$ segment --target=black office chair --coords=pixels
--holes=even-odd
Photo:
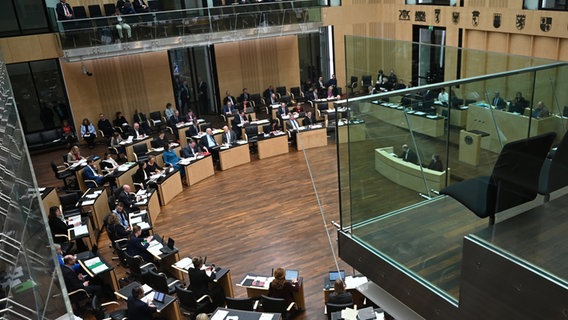
[[[232,309],[250,311],[254,311],[257,309],[259,301],[252,298],[237,298],[225,297],[226,305],[226,307]]]
[[[373,85],[372,82],[372,76],[370,75],[366,75],[362,76],[362,86],[364,89],[368,88],[368,87]]]
[[[276,93],[277,93],[281,96],[283,96],[287,95],[287,88],[285,86],[281,86],[276,88]]]
[[[80,214],[82,213],[81,209],[77,207],[78,202],[81,197],[81,193],[79,192],[70,192],[72,193],[67,193],[59,195],[59,198],[62,212],[65,216],[69,216],[73,215]]]
[[[347,308],[353,308],[354,304],[353,303],[343,304],[339,304],[329,303],[330,302],[326,303],[327,319],[330,320],[332,319],[332,316],[331,316],[333,312],[341,311]]]
[[[550,199],[550,193],[560,189],[568,185],[568,133],[566,133],[557,148],[549,153],[549,155],[543,164],[540,173],[538,188],[538,193],[545,196],[544,197],[545,202]]]
[[[157,132],[161,130],[165,125],[165,124],[162,118],[161,113],[160,111],[154,111],[149,114],[149,122],[152,129],[153,130]]]
[[[146,143],[138,143],[140,144],[133,145],[133,151],[137,162],[143,161],[147,161],[148,159],[148,154],[147,156],[148,150],[148,148]]]
[[[105,3],[103,5],[105,16],[111,16],[115,14],[116,8],[115,4],[113,3]]]
[[[540,171],[546,156],[556,135],[553,131],[545,134],[508,143],[503,148],[495,165],[491,176],[477,177],[453,184],[441,190],[440,194],[445,194],[457,200],[481,218],[489,217],[489,225],[495,224],[495,214],[502,211],[532,200],[536,198]]]
[[[160,1],[156,0],[149,0],[148,2],[148,6],[151,12],[155,12],[163,10],[161,8]]]
[[[208,295],[204,295],[196,299],[191,290],[183,288],[182,283],[177,283],[175,286],[175,291],[181,307],[189,312],[184,312],[185,315],[188,315],[193,318],[200,313],[211,313],[215,308],[213,304],[212,298]]]
[[[127,264],[130,270],[131,275],[137,280],[142,280],[144,275],[152,269],[156,269],[156,266],[150,262],[145,264],[143,258],[138,255],[133,257],[129,255],[125,250],[124,255]]]
[[[166,293],[172,295],[175,291],[175,285],[181,281],[174,278],[168,277],[163,273],[159,272],[155,269],[150,269],[148,272],[142,275],[144,282],[156,291]]]
[[[56,178],[63,181],[65,190],[70,190],[72,186],[76,186],[76,178],[75,173],[71,171],[65,166],[57,166],[52,160],[51,165],[51,167],[53,171]]]
[[[259,110],[264,110],[266,113],[267,114],[269,113],[268,108],[264,100],[261,96],[261,95],[257,93],[258,94],[252,94],[250,95],[250,99],[254,104],[256,113],[257,112],[261,111]]]
[[[296,304],[293,302],[289,304],[286,303],[285,299],[281,298],[277,298],[269,297],[265,295],[261,295],[260,302],[263,312],[279,313],[282,314],[283,319],[287,319],[292,312]]]
[[[93,296],[91,300],[91,311],[97,320],[121,320],[126,318],[126,309],[121,309],[113,311],[110,313],[106,313],[105,307],[112,305],[121,305],[115,301],[111,301],[101,304],[97,296]]]
[[[88,305],[89,306],[92,298],[90,294],[84,289],[78,289],[68,293],[69,300],[72,306],[74,314],[78,316],[82,316],[87,309],[88,311]]]
[[[350,83],[348,87],[351,89],[351,95],[353,95],[354,91],[354,90],[358,85],[358,77],[352,76],[351,75]]]
[[[251,154],[252,152],[253,154],[257,152],[258,134],[258,126],[254,125],[253,126],[249,126],[245,127],[245,138],[249,144]]]

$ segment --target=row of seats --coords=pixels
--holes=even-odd
[[[98,18],[108,16],[114,16],[116,9],[116,5],[113,3],[104,3],[103,6],[104,12],[104,16],[102,12],[99,4],[89,5],[87,6],[89,14],[87,16],[87,11],[84,6],[74,6],[72,7],[75,18],[79,19],[94,18]],[[150,0],[147,2],[151,12],[161,11],[161,6],[158,0]]]

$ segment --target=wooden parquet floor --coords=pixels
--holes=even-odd
[[[299,270],[303,278],[307,310],[295,319],[326,319],[323,313],[323,280],[328,271],[334,269],[335,265],[325,229],[330,231],[334,249],[337,255],[336,230],[330,223],[339,219],[337,184],[336,145],[330,140],[328,147],[306,150],[327,223],[323,223],[303,153],[291,148],[288,154],[261,160],[255,159],[250,163],[225,171],[216,171],[215,175],[195,185],[188,187],[169,204],[164,206],[154,226],[154,231],[162,235],[174,237],[181,256],[207,255],[207,262],[230,268],[233,284],[237,283],[246,273],[269,274],[273,268],[281,266]],[[49,165],[53,158],[59,163],[64,150],[59,150],[31,157],[39,186],[61,186],[60,182],[55,179]],[[98,241],[101,254],[110,260],[112,254],[107,236],[103,234]],[[82,152],[102,155],[104,147],[98,146],[93,151],[82,147]],[[242,288],[234,286],[235,297],[246,297],[246,291]],[[346,263],[339,261],[339,266],[350,274],[354,271]],[[126,270],[118,265],[116,271],[119,278],[125,275]]]

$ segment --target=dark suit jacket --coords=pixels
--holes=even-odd
[[[353,303],[352,293],[348,292],[343,292],[338,294],[334,292],[329,295],[328,301],[329,303],[338,304],[344,304]]]
[[[153,320],[153,314],[157,311],[156,307],[151,307],[146,303],[140,300],[130,296],[127,301],[127,315],[128,319],[147,320]]]
[[[78,274],[71,268],[65,265],[61,267],[62,274],[68,292],[71,292],[79,289],[83,289],[85,288],[82,281],[78,278]]]
[[[226,105],[227,105],[227,101],[229,101],[229,97],[232,101],[233,103],[233,107],[237,102],[237,101],[235,97],[233,96],[226,96],[223,100],[223,104]]]
[[[239,96],[239,102],[248,101],[250,101],[250,94],[246,93],[247,94],[243,93]]]
[[[98,176],[98,172],[96,173],[94,168],[88,166],[84,168],[83,173],[83,178],[86,180],[94,180],[99,186],[103,183],[104,177],[99,175]]]
[[[136,132],[133,127],[131,127],[130,132],[129,134],[135,138],[137,138]],[[141,126],[140,126],[138,130],[138,135],[142,136],[143,134],[144,136],[145,132]]]
[[[183,122],[182,116],[181,118],[180,116],[176,117],[175,114],[168,119],[168,123],[171,128],[172,126],[172,129],[177,130],[176,125],[181,122]]]
[[[135,11],[138,13],[147,12],[149,11],[148,8],[147,4],[142,0],[133,0],[132,3],[133,6]],[[143,8],[143,5],[146,6],[146,9]]]
[[[232,145],[236,144],[236,134],[234,131],[230,130],[230,139],[231,140],[227,139],[227,134],[225,133],[222,134],[222,143],[224,144],[228,143],[228,144]]]
[[[280,107],[277,112],[277,117],[280,118],[283,116],[281,115],[287,115],[289,114],[289,110],[286,106],[284,110]]]
[[[211,151],[209,146],[208,141],[207,135],[203,135],[200,139],[201,144],[202,148],[204,147],[208,149],[208,151]],[[216,142],[213,136],[212,135],[213,141],[215,141],[215,145],[219,145]]]
[[[231,106],[230,110],[229,107],[225,102],[223,110],[223,114],[226,114],[230,112],[230,113],[234,113],[236,110],[234,105],[231,105]]]
[[[305,126],[312,125],[316,123],[316,121],[314,115],[312,114],[311,118],[310,118],[306,116],[302,121],[302,125]]]
[[[191,137],[197,135],[199,132],[199,128],[196,124],[192,125],[186,130],[186,137]]]
[[[126,208],[132,208],[135,202],[135,200],[134,196],[127,193],[123,191],[121,191],[118,196],[117,198],[118,202],[122,202],[124,204]]]
[[[184,146],[180,152],[181,153],[181,157],[185,158],[189,158],[194,157],[196,156],[198,152],[200,152],[199,148],[196,143],[195,148],[192,148],[188,145]]]
[[[51,230],[52,235],[59,234],[63,234],[67,235],[69,226],[63,221],[61,219],[57,218],[49,218],[48,222]],[[62,243],[67,241],[64,237],[59,238],[59,237],[54,239],[54,242],[58,243]]]
[[[166,148],[167,146],[168,141],[165,139],[161,139],[158,137],[156,137],[151,143],[152,148]]]
[[[405,152],[403,150],[403,152],[400,157],[401,158],[405,161],[411,162],[416,164],[418,159],[416,154],[413,150],[409,149]]]
[[[127,243],[126,249],[126,253],[131,256],[133,257],[136,255],[140,255],[146,262],[151,261],[152,261],[152,257],[151,255],[146,249],[149,245],[149,243],[143,244],[141,243],[146,240],[142,239],[144,238],[139,238],[134,235],[131,235],[131,236]]]
[[[146,174],[148,178],[152,175],[151,174],[147,169],[138,168],[136,172],[133,174],[132,179],[133,177],[133,182],[138,183],[142,183],[145,189],[147,187],[146,182],[147,179],[144,178],[144,171],[146,171]]]
[[[210,282],[212,282],[215,278],[215,274],[213,273],[208,277],[206,271],[194,268],[188,269],[188,273],[190,281],[189,289],[192,290],[197,300],[202,296],[209,294],[208,286]]]
[[[496,109],[505,109],[506,107],[506,103],[504,99],[500,97],[496,98],[493,98],[491,101],[492,105],[495,106]]]
[[[72,9],[70,5],[67,3],[65,3],[65,5],[72,16],[72,18],[67,18],[64,11],[63,4],[60,2],[58,2],[56,6],[56,11],[58,19],[59,20],[69,20],[74,18],[74,14]]]

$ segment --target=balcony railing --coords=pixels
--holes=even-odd
[[[264,33],[300,33],[307,30],[312,30],[313,24],[319,25],[321,21],[321,12],[322,2],[318,0],[300,0],[263,3],[230,5],[224,6],[183,10],[163,11],[126,15],[121,16],[123,20],[131,29],[132,37],[128,38],[127,32],[123,26],[123,36],[121,40],[117,28],[119,21],[118,16],[109,16],[97,18],[77,19],[57,22],[57,29],[60,33],[63,50],[68,50],[106,46],[122,45],[126,42],[152,41],[169,38],[178,38],[173,41],[182,46],[192,42],[191,37],[212,43],[214,38],[222,35],[226,38],[228,34],[248,30],[239,34],[258,37]],[[101,49],[94,50],[107,53],[111,48]],[[153,46],[164,46],[165,42],[158,43],[154,42]],[[131,44],[130,47],[139,47],[141,44]],[[65,56],[69,57],[68,51]]]

